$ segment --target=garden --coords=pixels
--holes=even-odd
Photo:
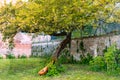
[[[26,56],[17,59],[13,57],[8,56],[8,58],[6,59],[0,59],[0,80],[74,80],[72,79],[81,80],[119,80],[120,78],[120,68],[119,64],[120,56],[119,58],[120,52],[120,50],[116,49],[115,45],[112,45],[112,46],[105,50],[104,51],[105,55],[103,56],[98,56],[94,58],[90,57],[92,56],[87,56],[86,58],[82,59],[82,62],[77,61],[73,60],[72,56],[70,56],[68,52],[67,54],[64,53],[60,56],[59,61],[53,65],[51,65],[48,71],[48,73],[42,76],[39,75],[38,72],[41,69],[46,65],[48,64],[51,58],[49,57],[51,56],[35,57],[29,57],[31,58],[24,57]],[[64,58],[66,57],[72,57],[70,58]]]
[[[0,43],[0,80],[119,80],[120,78],[120,41],[120,27],[119,29],[120,23],[120,16],[119,18],[120,10],[120,4],[119,0],[62,0],[1,0],[0,5]],[[53,55],[47,55],[43,56],[44,53],[39,56],[33,56],[31,53],[31,47],[33,47],[33,44],[27,45],[22,46],[21,44],[26,42],[22,41],[19,41],[19,39],[15,41],[15,35],[18,33],[28,33],[32,41],[34,33],[35,37],[42,34],[47,35],[60,37],[62,35],[61,40],[62,39],[55,49],[56,50],[49,52]],[[41,53],[40,51],[45,50],[41,47],[36,46],[38,48],[34,47],[36,53],[37,54]],[[17,46],[21,51],[13,50]],[[20,45],[16,45],[15,42],[21,43]],[[26,54],[30,53],[30,55],[21,55],[24,53]],[[14,52],[18,54],[15,58]],[[38,37],[40,42],[40,38],[44,37]],[[27,42],[29,40],[24,40]],[[2,52],[2,47],[4,50]],[[7,52],[5,50],[9,49]],[[38,45],[37,43],[34,45]],[[25,48],[29,48],[29,52],[28,49]],[[19,38],[22,39],[22,37]],[[49,39],[46,40],[49,41]]]

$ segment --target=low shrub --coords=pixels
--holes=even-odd
[[[92,70],[99,71],[103,70],[107,72],[109,74],[120,74],[120,50],[116,48],[116,45],[113,45],[108,48],[107,49],[104,54],[104,56],[99,56],[95,57],[91,62],[90,60],[90,66]]]
[[[94,58],[89,54],[91,53],[87,53],[87,55],[83,57],[84,56],[80,56],[80,60],[81,58],[80,63],[81,64],[89,64],[89,62]]]
[[[10,53],[7,55],[8,60],[9,59],[14,59],[15,58],[14,54]]]
[[[120,75],[120,50],[116,50],[115,54],[116,52],[115,57],[116,69],[116,71],[118,71]]]
[[[106,64],[107,70],[107,72],[111,72],[115,71],[116,65],[115,57],[116,51],[117,50],[115,46],[116,45],[114,45],[110,46],[107,50],[107,52],[105,52],[104,56]]]
[[[111,73],[114,74],[120,74],[120,49],[118,49],[117,50],[116,45],[112,45],[112,46],[108,48],[107,52],[105,54],[105,59],[107,66],[107,71],[110,75]]]
[[[65,67],[62,65],[58,63],[54,63],[56,64],[51,64],[49,67],[48,71],[46,75],[49,76],[51,76],[60,75],[58,74],[65,71]]]
[[[58,60],[59,63],[64,63],[62,64],[71,63],[75,63],[75,60],[73,59],[73,55],[70,54],[69,50],[65,49],[60,56]]]
[[[21,58],[27,58],[27,56],[26,55],[22,55],[22,56],[19,57]]]
[[[106,69],[106,65],[105,60],[103,56],[98,56],[94,58],[92,59],[94,60],[90,61],[90,66],[93,71],[98,71],[105,70]]]
[[[82,60],[78,61],[80,60],[75,60],[73,56],[73,55],[70,54],[69,50],[65,49],[60,56],[58,60],[60,64],[61,63],[65,64],[69,63],[76,64],[89,64],[89,62],[93,59],[92,55],[89,54],[91,53],[88,53],[84,56],[81,55],[80,58]]]

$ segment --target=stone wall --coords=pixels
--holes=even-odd
[[[55,41],[57,40],[53,41],[45,42],[39,43],[41,42],[37,43],[33,43],[32,46],[32,55],[35,56],[42,56],[54,54],[52,53],[54,52],[56,48],[59,44],[61,41]]]
[[[106,36],[93,37],[78,39],[73,39],[71,42],[71,54],[73,54],[74,58],[78,60],[80,60],[80,55],[82,55],[82,49],[81,51],[80,48],[80,44],[82,40],[83,42],[83,43],[85,51],[83,53],[85,54],[89,53],[95,57],[95,56],[99,55],[103,55],[103,50],[108,47],[112,44],[117,44],[117,48],[119,48],[120,50],[120,35],[108,35]]]
[[[4,57],[5,59],[6,57],[9,53],[10,53],[14,54],[16,58],[17,58],[23,55],[27,57],[30,57],[31,55],[38,56],[42,56],[48,54],[46,55],[53,53],[53,51],[56,49],[57,45],[61,42],[57,40],[54,40],[56,41],[51,40],[51,36],[49,35],[42,35],[34,36],[34,34],[31,34],[19,32],[19,33],[16,34],[14,38],[14,47],[11,51],[9,48],[8,44],[9,44],[8,42],[4,42],[2,41],[2,37],[3,37],[1,33],[0,36],[0,56]]]
[[[103,55],[103,51],[105,48],[110,46],[111,44],[116,43],[118,48],[120,49],[120,35],[108,35],[104,36],[94,37],[89,37],[88,39],[88,37],[80,39],[81,38],[77,39],[72,39],[71,44],[71,54],[73,54],[74,58],[78,60],[80,60],[80,54],[81,56],[83,52],[86,56],[86,54],[89,53],[94,56],[101,55]],[[28,58],[30,55],[34,55],[41,56],[45,54],[45,53],[50,54],[48,53],[53,53],[54,51],[61,41],[48,41],[48,40],[47,38],[47,42],[40,42],[39,37],[38,37],[34,39],[32,39],[32,37],[26,34],[20,33],[19,33],[15,36],[14,40],[15,40],[14,42],[15,46],[12,52],[16,57],[23,55],[26,55]],[[0,55],[4,56],[3,57],[9,53],[10,52],[7,44],[9,44],[2,41],[2,35],[0,35]],[[84,51],[80,49],[80,45],[81,41],[83,41],[84,49]],[[37,43],[35,39],[39,40],[37,41]]]

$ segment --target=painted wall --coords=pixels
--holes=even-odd
[[[32,37],[27,34],[22,33],[20,32],[19,34],[18,32],[14,38],[14,42],[15,46],[12,51],[9,49],[8,44],[7,42],[3,42],[2,40],[2,36],[0,33],[0,55],[4,57],[2,58],[6,58],[6,54],[7,55],[10,53],[14,54],[16,58],[19,56],[26,55],[24,56],[30,57],[31,54],[32,40],[31,41]]]

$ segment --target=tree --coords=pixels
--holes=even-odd
[[[14,5],[10,4],[4,6],[0,8],[0,29],[3,34],[5,39],[8,38],[11,40],[10,38],[13,38],[16,33],[20,31],[26,32],[39,34],[39,33],[43,32],[47,34],[56,34],[59,32],[64,32],[66,33],[66,37],[65,40],[63,40],[57,48],[54,54],[53,55],[52,64],[55,63],[55,62],[59,56],[61,51],[65,48],[68,43],[70,43],[71,39],[71,32],[74,30],[80,29],[83,30],[86,25],[91,25],[94,27],[99,26],[100,22],[105,23],[117,21],[119,21],[119,19],[115,19],[119,12],[120,11],[115,12],[116,6],[115,8],[115,3],[116,3],[120,0],[30,0],[27,2],[18,2],[15,4]]]

